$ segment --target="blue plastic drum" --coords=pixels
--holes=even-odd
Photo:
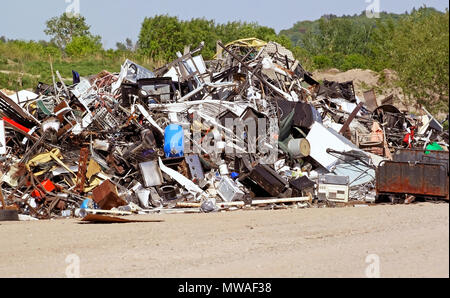
[[[165,130],[165,139],[164,150],[166,158],[180,157],[184,156],[184,132],[182,126],[176,124],[172,124],[167,126]]]

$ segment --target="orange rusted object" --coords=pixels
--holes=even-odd
[[[384,161],[378,167],[376,175],[376,189],[378,195],[399,194],[405,194],[429,197],[439,197],[448,199],[449,183],[449,178],[447,170],[445,166],[441,164],[431,164],[404,162]]]

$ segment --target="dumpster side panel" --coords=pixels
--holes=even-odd
[[[447,197],[448,195],[448,176],[445,166],[433,164],[415,164],[396,162],[385,162],[384,164],[380,165],[377,171],[377,194],[390,193],[396,193],[428,196]]]
[[[425,154],[425,150],[402,149],[398,149],[394,155],[394,160],[392,161],[399,162],[418,162],[428,164],[441,164],[446,166],[448,172],[449,166],[449,153],[444,151],[429,151],[429,154]]]

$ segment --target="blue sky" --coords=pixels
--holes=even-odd
[[[136,41],[139,33],[141,24],[145,17],[149,17],[159,14],[168,14],[185,20],[193,18],[202,17],[213,19],[218,23],[225,23],[229,21],[238,21],[257,22],[262,25],[275,28],[277,32],[283,29],[289,29],[295,22],[303,20],[315,20],[326,14],[332,14],[339,15],[361,13],[372,1],[379,1],[381,11],[400,13],[425,5],[443,11],[449,6],[447,0],[400,0],[396,1],[380,0],[313,0],[224,0],[220,1],[210,0],[80,0],[80,12],[86,19],[91,28],[92,33],[100,35],[106,48],[114,48],[117,41],[123,41],[128,37]],[[42,32],[45,28],[45,21],[52,17],[62,14],[73,0],[14,0],[10,1],[2,1],[2,16],[0,20],[0,36],[16,39],[33,40],[50,39]]]

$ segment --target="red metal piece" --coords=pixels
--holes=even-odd
[[[55,185],[49,180],[46,180],[41,183],[41,184],[45,189],[47,192],[51,192],[56,189]],[[32,196],[35,198],[41,198],[41,194],[38,190],[34,190],[32,193]]]
[[[15,127],[21,130],[26,133],[29,133],[30,131],[31,130],[27,128],[14,121],[13,120],[6,117],[1,118],[6,122]]]

